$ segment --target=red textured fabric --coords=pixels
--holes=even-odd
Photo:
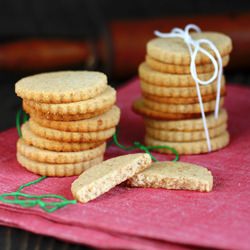
[[[210,193],[205,193],[186,191],[177,191],[158,189],[135,189],[119,186],[95,200],[85,204],[70,205],[51,214],[44,212],[39,208],[25,209],[17,206],[0,203],[0,224],[22,228],[36,233],[53,236],[67,241],[91,245],[96,247],[109,248],[154,249],[164,249],[168,248],[179,249],[196,246],[231,249],[250,249],[250,232],[250,182],[250,114],[250,88],[235,86],[228,86],[228,95],[226,99],[226,107],[229,112],[229,129],[231,136],[231,141],[228,147],[220,151],[202,155],[181,157],[181,160],[202,165],[210,169],[214,176],[214,190]],[[11,129],[0,134],[0,193],[15,191],[22,184],[33,180],[39,177],[22,168],[16,161],[16,147],[17,133],[15,129]],[[118,104],[122,111],[119,139],[122,144],[130,145],[134,141],[143,141],[144,129],[142,119],[131,111],[131,102],[140,94],[138,80],[133,80],[118,91]],[[77,177],[68,177],[66,178],[48,178],[34,186],[26,188],[26,192],[37,194],[51,193],[63,195],[72,200],[70,189],[71,182]],[[112,145],[107,151],[106,158],[128,153]],[[154,153],[159,160],[170,160],[172,156]]]

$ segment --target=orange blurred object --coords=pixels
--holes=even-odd
[[[80,41],[54,40],[50,39],[31,39],[27,40],[23,40],[0,45],[0,69],[3,70],[33,71],[47,70],[51,69],[64,67],[68,65],[84,64],[91,55],[91,51],[90,47],[87,43]]]

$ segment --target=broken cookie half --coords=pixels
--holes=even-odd
[[[211,173],[208,169],[194,164],[182,162],[173,162],[168,161],[164,162],[160,162],[154,163],[148,168],[136,175],[131,178],[127,181],[127,185],[133,187],[147,187],[156,188],[175,189],[192,190],[208,192],[212,190],[213,184],[213,177]]]
[[[151,158],[149,154],[141,153],[136,154],[130,154],[109,159],[103,162],[88,169],[84,172],[72,183],[71,190],[74,198],[83,203],[85,203],[96,198],[102,194],[110,190],[110,189],[123,182],[149,167],[151,163]]]

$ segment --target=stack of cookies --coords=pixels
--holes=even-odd
[[[133,108],[135,112],[141,115],[145,118],[146,132],[145,143],[148,145],[165,145],[174,147],[181,154],[196,154],[208,152],[208,148],[202,120],[195,82],[190,72],[190,53],[186,44],[181,38],[156,38],[148,42],[147,47],[146,61],[139,66],[139,73],[142,97],[133,103]],[[212,150],[216,150],[226,146],[229,142],[229,135],[227,131],[227,111],[223,109],[224,97],[226,93],[225,78],[223,74],[221,81],[220,102],[220,109],[219,118],[215,120],[214,113],[216,101],[217,85],[217,79],[209,85],[204,85],[200,86],[200,90],[204,108],[207,118],[207,124],[211,141]],[[212,41],[217,48],[222,58],[223,67],[227,65],[229,61],[229,55],[232,49],[232,43],[230,38],[223,34],[211,32],[192,33],[193,40],[204,38]],[[199,79],[204,80],[211,79],[214,73],[214,67],[209,58],[205,55],[198,52],[196,59],[196,69]],[[215,55],[210,49],[205,47],[214,57]],[[161,152],[172,153],[162,148]]]
[[[81,71],[65,71],[61,72],[56,72],[40,74],[24,78],[17,82],[15,88],[16,94],[23,99],[23,108],[30,116],[29,121],[23,124],[21,128],[22,136],[17,143],[17,158],[19,163],[28,170],[41,175],[52,176],[65,176],[78,175],[88,168],[98,163],[102,162],[106,147],[106,142],[115,132],[115,128],[119,121],[120,117],[120,109],[115,105],[116,99],[116,91],[107,84],[107,78],[105,74],[99,72]]]

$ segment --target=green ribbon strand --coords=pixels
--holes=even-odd
[[[14,204],[19,205],[26,208],[38,206],[42,208],[45,211],[49,213],[53,212],[57,210],[70,204],[75,204],[78,202],[75,200],[69,200],[62,196],[53,194],[35,195],[28,194],[24,193],[22,193],[22,190],[26,187],[36,184],[48,177],[44,176],[43,176],[35,180],[22,185],[18,188],[16,192],[6,193],[0,195],[0,201],[5,202],[3,203]],[[44,199],[55,199],[58,201],[48,201]]]
[[[16,115],[16,126],[18,133],[19,137],[22,137],[21,126],[21,117],[23,114],[23,119],[22,123],[25,123],[29,118],[28,114],[26,113],[21,109],[19,109]]]
[[[113,141],[116,146],[126,151],[130,151],[132,150],[139,149],[148,153],[153,161],[157,162],[158,160],[154,157],[150,151],[150,150],[159,149],[167,149],[174,153],[175,157],[173,160],[175,162],[179,160],[179,155],[176,149],[173,148],[169,146],[158,145],[156,146],[146,146],[142,144],[139,142],[135,141],[133,144],[133,146],[129,146],[129,147],[123,145],[118,142],[117,133],[116,131],[115,134],[113,136]]]

